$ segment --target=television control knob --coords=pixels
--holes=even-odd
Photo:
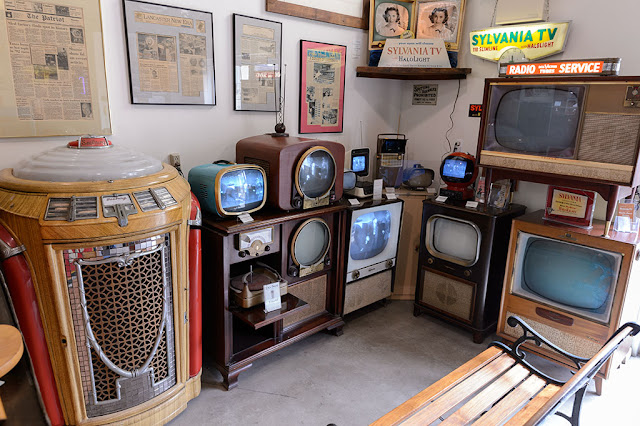
[[[393,266],[393,261],[389,259],[388,261],[387,259],[386,266],[388,268],[392,268]]]
[[[352,274],[353,279],[358,279],[360,276],[360,272],[356,270]]]
[[[464,271],[465,278],[466,277],[470,277],[471,275],[471,271],[467,269],[467,270]]]
[[[432,258],[428,258],[427,261],[428,265],[429,263],[430,265],[434,263],[434,259]]]
[[[288,271],[288,275],[295,277],[299,276],[298,275],[298,269],[293,266],[291,267],[290,267]]]
[[[270,251],[270,247],[271,246],[267,245],[264,247],[264,251],[266,252]]]
[[[294,196],[291,203],[293,208],[295,209],[299,209],[302,208],[302,199],[298,196]]]
[[[326,266],[330,266],[331,264],[330,258],[327,257],[324,262],[324,263]]]
[[[246,257],[246,252],[244,251],[239,251],[238,254],[238,256],[242,258]]]

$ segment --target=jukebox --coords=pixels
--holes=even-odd
[[[165,423],[186,408],[186,403],[200,393],[201,347],[199,260],[199,235],[189,228],[190,219],[199,217],[197,201],[191,197],[188,184],[175,169],[153,158],[113,145],[104,138],[83,138],[33,157],[14,168],[0,171],[0,263],[2,275],[30,356],[45,410],[52,424]],[[196,273],[189,276],[189,261]]]

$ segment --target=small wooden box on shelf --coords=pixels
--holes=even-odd
[[[253,215],[254,221],[244,224],[235,219],[221,220],[205,215],[203,222],[203,341],[223,377],[225,388],[230,389],[236,386],[239,374],[250,367],[255,360],[322,330],[328,330],[337,335],[341,334],[344,323],[339,314],[343,303],[342,280],[336,275],[343,258],[342,236],[345,231],[345,206],[335,205],[311,210],[287,212],[277,210],[263,210]],[[282,309],[264,313],[264,302],[249,308],[238,307],[233,298],[232,279],[249,271],[258,261],[275,270],[288,282],[287,293],[282,296]],[[319,235],[327,235],[327,250],[313,268],[305,268],[300,261],[318,246]],[[308,238],[310,234],[301,229],[310,224],[325,233],[313,233],[313,247],[296,246],[304,238]],[[253,241],[259,241],[260,250],[256,251],[242,249]]]

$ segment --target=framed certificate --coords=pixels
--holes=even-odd
[[[131,102],[135,104],[169,104],[214,105],[216,101],[214,67],[213,30],[213,13],[156,4],[135,0],[124,0],[124,11],[130,75]]]
[[[282,24],[278,22],[235,14],[233,14],[234,32],[234,54],[235,100],[234,109],[238,111],[280,111],[281,86]]]
[[[557,186],[549,186],[545,211],[543,219],[588,229],[592,227],[593,214],[595,207],[595,202],[596,192]]]
[[[301,63],[299,133],[339,133],[343,131],[344,96],[346,53],[346,46],[330,44],[301,40]]]

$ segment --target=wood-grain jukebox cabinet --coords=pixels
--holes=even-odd
[[[592,357],[618,327],[628,321],[637,321],[640,307],[640,240],[637,233],[624,233],[611,231],[607,237],[603,237],[604,221],[593,220],[593,229],[585,229],[556,224],[542,220],[542,211],[537,211],[514,220],[509,247],[509,253],[497,333],[501,338],[512,341],[520,337],[521,332],[509,326],[506,321],[509,316],[517,315],[557,346],[575,355],[587,358]],[[524,345],[531,351],[566,364],[567,360],[547,348]],[[603,366],[596,378],[608,378],[613,364],[620,361],[615,357]],[[603,382],[596,380],[597,388]]]
[[[494,331],[497,323],[508,241],[508,237],[512,219],[524,213],[526,207],[513,204],[504,210],[494,209],[482,204],[475,208],[467,208],[464,201],[448,200],[444,203],[426,199],[423,203],[422,229],[414,312],[414,316],[425,312],[472,331],[474,343],[481,343],[486,335]]]
[[[342,293],[337,275],[338,263],[342,257],[340,239],[344,232],[344,207],[339,205],[293,213],[262,211],[253,215],[254,222],[243,224],[235,220],[221,220],[205,215],[203,222],[203,262],[204,344],[213,357],[216,367],[222,374],[225,387],[230,390],[238,384],[238,374],[250,367],[255,360],[321,330],[331,330],[339,335],[344,324],[339,314],[342,304]],[[280,281],[282,309],[265,313],[262,284]]]
[[[2,269],[34,369],[50,424],[78,424],[89,425],[122,422],[157,424],[166,422],[186,408],[186,402],[200,393],[200,366],[191,366],[195,373],[190,377],[189,354],[202,342],[189,336],[189,325],[200,320],[189,312],[190,285],[187,278],[188,224],[191,201],[188,183],[171,167],[156,160],[114,147],[109,144],[84,151],[72,146],[50,151],[15,168],[0,171],[0,233],[2,253]]]

